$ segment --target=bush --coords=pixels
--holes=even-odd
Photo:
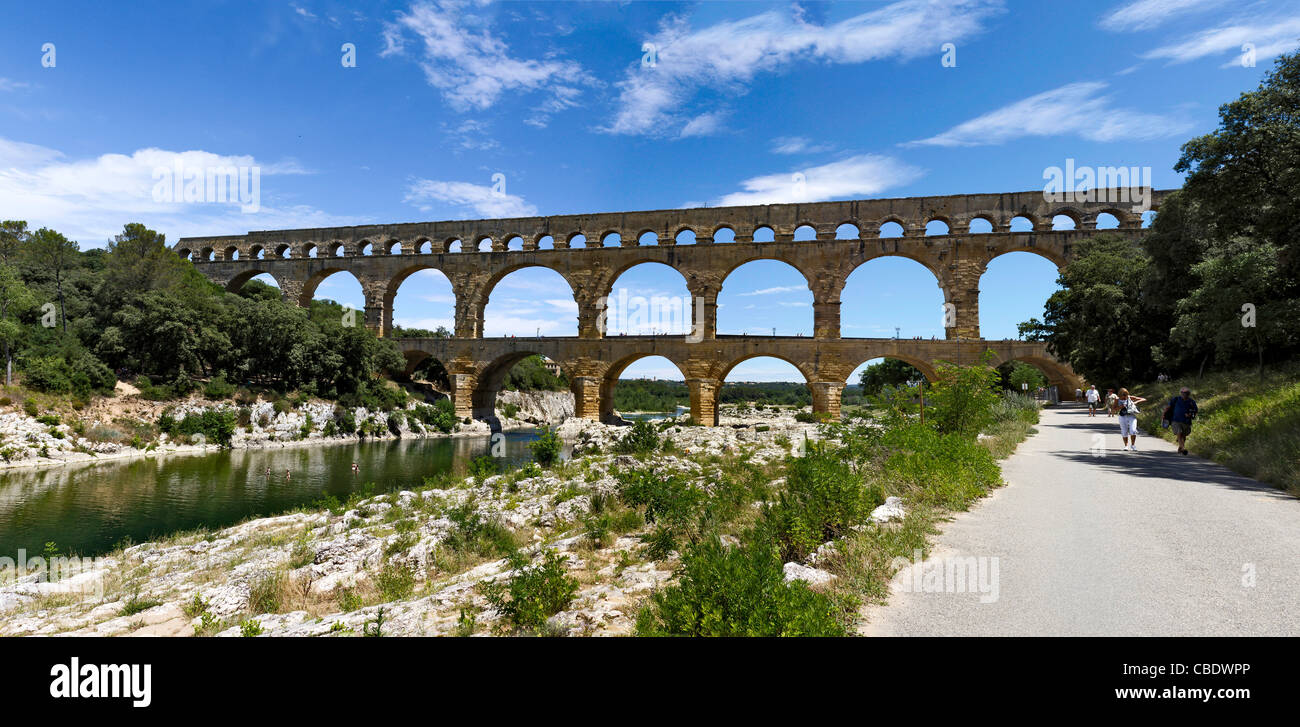
[[[469,474],[474,477],[480,479],[486,478],[500,473],[501,469],[501,465],[500,460],[490,455],[481,455],[473,459],[469,464]]]
[[[527,445],[535,461],[542,466],[546,467],[555,463],[559,458],[563,445],[560,439],[553,429],[545,428],[540,433],[538,439]]]
[[[160,431],[174,437],[178,435],[201,435],[210,443],[216,443],[222,446],[229,446],[236,428],[237,416],[235,411],[227,409],[220,410],[207,410],[200,414],[188,414],[183,419],[178,421],[170,414],[165,412],[158,418],[157,425]]]
[[[223,374],[219,374],[214,377],[204,386],[203,393],[206,398],[212,400],[224,400],[230,398],[234,395],[236,388],[233,384],[228,384]]]
[[[474,553],[485,557],[509,555],[517,549],[517,543],[514,535],[507,527],[496,521],[485,518],[477,510],[471,501],[448,510],[446,516],[452,525],[452,529],[442,542],[453,551]]]
[[[973,501],[1001,483],[1001,471],[993,455],[976,441],[961,434],[943,434],[919,423],[887,430],[880,438],[880,448],[886,454],[883,464],[883,475],[886,480],[912,495],[914,501],[923,505],[935,505],[954,510],[966,510]]]
[[[614,452],[626,454],[648,454],[658,451],[660,447],[660,440],[653,424],[646,420],[639,420],[632,427],[619,441],[614,447]]]
[[[249,612],[255,614],[266,614],[279,612],[282,604],[282,598],[286,577],[282,571],[272,571],[260,573],[249,581]]]
[[[454,408],[449,399],[440,399],[431,406],[422,404],[417,406],[409,412],[409,416],[419,421],[424,425],[435,429],[443,433],[449,433],[455,430],[458,425],[454,412]]]
[[[483,584],[482,591],[489,604],[517,629],[535,631],[545,625],[548,618],[568,607],[578,590],[578,582],[567,575],[564,565],[568,558],[553,551],[547,551],[538,565],[530,566],[522,554],[514,553],[510,559],[510,567],[516,571],[507,584],[499,581]]]
[[[970,366],[943,364],[937,367],[939,379],[932,387],[928,399],[929,418],[940,432],[959,434],[973,439],[986,427],[993,422],[993,409],[999,400],[998,389],[999,374],[994,367],[987,365],[989,358],[987,354],[983,363]]]
[[[414,592],[415,580],[415,571],[413,566],[405,562],[389,561],[375,577],[375,582],[385,602],[400,600],[408,597]]]
[[[637,614],[636,633],[642,636],[842,636],[847,634],[845,615],[853,605],[845,599],[812,591],[801,581],[785,583],[781,559],[772,545],[752,542],[728,548],[714,536],[689,546],[683,554],[677,584],[651,595],[650,602]]]
[[[866,521],[872,510],[884,502],[884,494],[880,487],[867,485],[862,474],[854,471],[843,451],[829,447],[824,443],[812,443],[806,456],[790,461],[786,487],[775,504],[765,511],[782,556],[786,560],[802,560],[823,543],[843,536],[852,526]]]

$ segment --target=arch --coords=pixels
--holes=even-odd
[[[606,335],[685,335],[691,333],[693,326],[692,297],[689,292],[686,279],[679,270],[663,262],[643,259],[624,266],[611,276],[608,290],[604,291],[607,301],[605,312]],[[671,271],[674,282],[668,286],[672,290],[664,290],[664,281],[648,279],[661,276],[665,269]]]
[[[601,247],[622,247],[622,241],[621,234],[616,231],[610,231],[601,236]]]
[[[888,218],[880,222],[878,229],[878,238],[900,238],[904,236],[905,231],[905,227],[901,219],[897,218]]]
[[[1107,211],[1103,211],[1098,214],[1096,219],[1095,228],[1099,230],[1106,229],[1117,229],[1120,225],[1120,219],[1113,213]]]
[[[433,250],[433,241],[427,237],[422,236],[416,238],[412,244],[411,254],[417,254],[421,255],[428,254],[432,254]]]
[[[451,385],[445,361],[425,351],[414,349],[402,350],[406,363],[403,373],[403,378],[408,381],[425,381],[436,392],[450,398],[451,392]],[[423,375],[416,374],[421,371]]]
[[[1052,223],[1051,229],[1056,230],[1064,230],[1081,229],[1084,215],[1078,211],[1071,208],[1062,208],[1049,215]]]
[[[1063,400],[1073,400],[1073,387],[1077,386],[1081,387],[1082,381],[1065,366],[1059,362],[1048,357],[1029,354],[1025,354],[1017,356],[1003,357],[994,352],[994,367],[1015,362],[1022,362],[1032,365],[1045,375],[1049,386],[1058,386],[1057,396]]]
[[[650,359],[658,359],[668,362],[676,370],[678,378],[669,379],[675,381],[682,381],[684,386],[685,374],[681,364],[662,354],[656,353],[634,353],[614,362],[606,371],[602,378],[599,398],[600,404],[600,417],[602,421],[610,422],[618,420],[615,404],[615,397],[618,383],[623,374],[634,364],[643,363]]]
[[[925,227],[925,234],[928,236],[946,236],[951,234],[951,226],[948,220],[942,217],[936,217],[927,221]]]
[[[481,252],[491,252],[494,248],[494,243],[493,238],[485,235],[479,237],[475,242],[472,249]]]
[[[736,234],[734,228],[725,224],[719,226],[712,232],[713,243],[734,243],[736,240]]]
[[[778,335],[801,335],[810,337],[814,334],[813,295],[807,274],[790,261],[774,256],[753,255],[732,265],[723,275],[718,295],[718,312],[717,331],[722,334],[725,328],[734,329],[739,322],[742,329],[726,331],[733,334],[770,336],[775,328]],[[770,313],[759,325],[743,326],[745,322],[759,323],[759,319],[751,312],[760,308]],[[750,272],[737,278],[737,272],[750,265]],[[742,292],[736,292],[741,285],[749,289]],[[806,315],[799,314],[799,310],[806,311]],[[787,268],[796,274],[791,276]]]
[[[537,242],[537,249],[542,250],[547,250],[554,249],[554,238],[550,235],[542,235]]]
[[[314,258],[318,257],[318,246],[314,243],[304,243],[301,249],[301,257],[306,258]]]
[[[475,377],[475,384],[471,397],[472,416],[477,419],[496,421],[495,409],[496,397],[510,371],[521,361],[531,356],[544,354],[534,350],[519,350],[502,355],[482,366]],[[574,380],[566,369],[565,362],[556,361],[562,375],[571,382]]]
[[[996,228],[996,220],[990,216],[986,215],[977,215],[970,220],[967,232],[971,234],[986,234],[994,232]]]
[[[204,247],[200,252],[200,260],[207,262],[215,261],[215,250],[211,247]]]
[[[374,251],[372,242],[368,240],[362,240],[357,243],[357,255],[364,256],[368,256],[373,255]]]
[[[1144,229],[1150,228],[1158,214],[1157,210],[1146,210],[1141,215],[1141,228]]]
[[[563,272],[548,265],[531,261],[510,265],[492,275],[484,284],[470,304],[478,307],[482,336],[535,336],[539,332],[546,336],[576,336],[578,320],[577,288]],[[506,279],[527,269],[536,269],[540,274],[527,275],[504,287],[523,291],[518,297],[494,296]],[[499,324],[503,318],[509,321],[504,325]]]
[[[695,230],[689,227],[683,227],[678,229],[674,235],[674,243],[680,245],[688,245],[697,243],[697,238]]]
[[[815,227],[808,223],[802,223],[794,229],[793,241],[812,241],[817,239],[817,232]]]
[[[342,241],[334,240],[323,245],[323,251],[324,255],[317,255],[327,257],[344,257],[347,253],[347,247]]]
[[[265,258],[265,248],[259,244],[253,244],[250,248],[249,258],[261,260]]]
[[[252,269],[243,271],[231,278],[225,285],[225,291],[232,293],[237,293],[249,280],[262,275],[268,276],[278,289],[280,286],[278,279],[272,274],[265,269],[254,268]]]
[[[239,259],[240,252],[238,246],[229,246],[224,250],[223,259],[227,261],[234,261]]]
[[[730,361],[724,363],[718,373],[717,379],[725,386],[727,378],[733,373],[740,364],[759,358],[769,358],[781,361],[791,366],[803,377],[804,383],[810,383],[814,378],[813,372],[806,369],[795,361],[783,355],[769,352],[752,352]]]
[[[1052,293],[1060,289],[1057,283],[1061,261],[1053,259],[1053,255],[1043,248],[1035,247],[1003,252],[993,257],[986,266],[979,282],[979,322],[981,335],[987,339],[1013,339],[1017,337],[1016,324],[1035,318],[1043,319],[1045,303]]]
[[[383,248],[382,247],[384,254],[393,255],[399,255],[403,253],[403,245],[401,241],[397,239],[390,239],[384,243]]]
[[[175,254],[179,257],[183,259],[190,260],[193,254],[191,250],[187,248],[179,248],[175,250]]]
[[[583,248],[587,247],[587,238],[582,232],[575,232],[570,234],[566,240],[567,246],[570,248]]]
[[[640,232],[637,237],[637,244],[644,246],[654,246],[659,244],[658,235],[654,230],[647,229]]]
[[[279,243],[274,247],[275,256],[279,258],[286,259],[291,259],[293,254],[292,245],[285,243]]]
[[[932,384],[939,379],[933,363],[921,357],[896,351],[890,351],[886,353],[876,352],[856,364],[852,369],[846,381],[847,385],[855,385],[859,383],[862,370],[869,365],[889,359],[894,359],[907,364],[920,371],[928,383]]]
[[[456,292],[447,275],[433,264],[416,264],[403,269],[389,280],[384,293],[384,307],[385,315],[393,325],[418,329],[435,329],[441,326],[452,332],[455,328]],[[408,288],[406,296],[402,294],[402,284],[416,274],[428,280],[417,292]],[[397,317],[399,309],[413,312],[400,321]],[[399,302],[399,297],[407,300]]]
[[[345,274],[347,278],[351,278],[356,287],[355,290],[333,290],[339,287],[338,280],[326,286],[326,292],[339,294],[331,295],[326,298],[346,307],[364,311],[365,305],[364,289],[360,281],[350,269],[339,267],[328,267],[320,270],[311,275],[304,283],[298,304],[302,306],[309,306],[312,300],[316,298],[317,291],[326,280],[338,274]]]
[[[837,226],[835,233],[835,239],[861,239],[861,231],[857,224],[853,222],[845,222]]]
[[[506,250],[511,251],[523,251],[524,247],[524,240],[522,236],[516,234],[507,238],[505,246]]]
[[[464,246],[459,238],[449,238],[445,243],[445,250],[449,253],[459,253],[463,251]]]
[[[1008,224],[1008,231],[1013,232],[1029,232],[1035,230],[1038,226],[1038,221],[1036,217],[1026,214],[1019,214],[1012,217]]]
[[[892,338],[896,336],[902,339],[945,339],[943,307],[945,299],[938,274],[926,261],[904,253],[890,253],[872,256],[853,267],[845,278],[840,294],[840,337],[845,338]]]
[[[759,225],[754,230],[752,236],[753,242],[775,242],[775,229],[768,225]]]

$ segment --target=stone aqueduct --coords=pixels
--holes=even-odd
[[[395,339],[407,356],[410,370],[426,357],[435,356],[448,370],[457,415],[491,418],[497,390],[511,367],[528,354],[542,354],[556,361],[572,384],[578,416],[603,420],[613,415],[613,387],[629,363],[646,356],[664,356],[681,369],[690,390],[691,414],[702,424],[717,424],[717,392],[729,371],[738,363],[757,356],[779,357],[800,369],[812,393],[814,410],[838,416],[841,392],[851,372],[864,361],[881,356],[903,359],[933,379],[936,361],[969,362],[991,350],[996,361],[1023,360],[1038,366],[1064,392],[1080,383],[1068,365],[1051,357],[1040,342],[982,340],[979,330],[979,282],[991,259],[1017,250],[1039,254],[1061,267],[1069,263],[1075,242],[1095,234],[1099,215],[1113,214],[1119,225],[1108,233],[1141,236],[1142,218],[1127,205],[1108,202],[1050,204],[1041,191],[1024,192],[437,222],[255,232],[246,235],[181,239],[173,248],[213,281],[235,291],[255,275],[270,274],[287,299],[306,306],[322,280],[340,270],[353,274],[364,289],[366,326],[382,337],[392,331],[393,302],[401,282],[417,271],[434,268],[449,278],[455,295],[455,337]],[[945,300],[945,340],[841,338],[839,297],[849,275],[861,264],[881,256],[902,256],[921,263],[934,274]],[[716,334],[716,303],[724,280],[733,269],[753,260],[779,260],[803,274],[815,300],[813,337],[740,336]],[[620,273],[646,262],[664,263],[679,271],[702,314],[696,336],[604,336],[602,307]],[[483,312],[495,284],[511,272],[530,266],[548,267],[566,278],[578,305],[578,337],[484,338]],[[1053,219],[1061,214],[1075,220],[1075,230],[1053,230]],[[877,237],[881,228],[892,221],[903,228],[902,237]],[[1098,198],[1137,199],[1126,190],[1102,190]],[[927,226],[936,220],[947,225],[948,234],[927,234]],[[993,232],[967,232],[977,218],[988,222]],[[1030,231],[1010,231],[1014,218],[1028,219]],[[1167,192],[1154,191],[1149,197],[1155,210]],[[772,241],[754,242],[756,233],[769,231]],[[714,242],[725,229],[734,242]],[[807,226],[815,239],[796,240]],[[695,244],[679,244],[685,233],[693,234]],[[846,224],[858,232],[845,239]]]

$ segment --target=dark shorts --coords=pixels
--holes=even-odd
[[[1192,428],[1192,424],[1189,422],[1183,422],[1173,421],[1171,424],[1170,429],[1175,436],[1190,435]]]

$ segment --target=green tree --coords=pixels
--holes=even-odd
[[[3,343],[5,362],[5,385],[12,385],[12,376],[14,353],[24,334],[24,329],[17,319],[34,305],[34,298],[23,282],[16,269],[7,263],[0,263],[0,339]]]
[[[78,262],[79,245],[74,241],[70,241],[61,234],[47,228],[41,228],[31,234],[24,249],[31,263],[36,267],[51,276],[54,279],[59,306],[61,329],[66,332],[67,324],[65,312],[64,281],[68,271]]]
[[[164,235],[150,229],[139,223],[130,223],[109,243],[104,273],[105,285],[116,293],[142,293],[149,290],[170,288],[180,283],[191,264],[174,253],[166,247]]]
[[[860,385],[864,395],[877,396],[885,386],[900,387],[912,382],[925,382],[925,375],[913,366],[899,359],[891,358],[886,358],[880,362],[870,365],[863,369],[860,375]]]

